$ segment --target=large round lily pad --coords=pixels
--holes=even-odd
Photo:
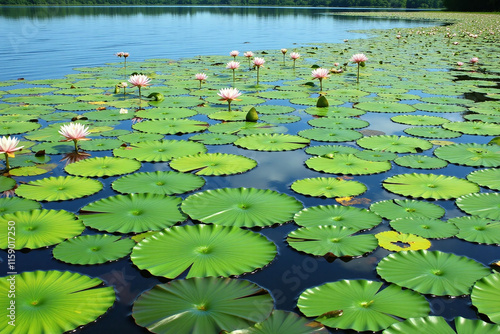
[[[101,190],[103,186],[102,183],[96,180],[86,178],[71,176],[60,176],[58,177],[52,177],[31,181],[25,184],[20,185],[15,191],[18,196],[39,201],[57,201],[75,199],[91,195]]]
[[[435,316],[427,316],[429,317],[411,318],[406,320],[392,325],[382,332],[382,334],[396,334],[419,333],[459,334],[467,334],[471,333],[478,334],[497,334],[500,330],[497,325],[485,322],[480,320],[468,319],[460,317],[455,318],[454,324],[456,331],[452,329],[444,318]]]
[[[459,231],[456,237],[467,241],[488,244],[500,244],[500,221],[494,221],[476,216],[465,216],[449,219],[448,222],[454,224],[458,227]]]
[[[166,229],[143,240],[136,245],[131,256],[132,261],[138,268],[147,270],[156,276],[161,276],[169,278],[175,278],[187,271],[187,278],[195,277],[240,275],[244,273],[251,272],[270,263],[276,254],[276,246],[260,234],[236,227],[226,227],[218,225],[200,225],[177,226]]]
[[[467,179],[481,186],[486,187],[490,189],[496,190],[500,190],[500,168],[493,168],[489,169],[477,170],[467,175]]]
[[[103,280],[65,271],[33,271],[0,278],[0,305],[2,305],[0,313],[0,325],[2,333],[9,334],[42,332],[47,333],[62,333],[74,330],[79,327],[95,321],[111,307],[115,300],[115,294],[112,287],[102,286]],[[8,325],[10,311],[9,307],[12,300],[10,293],[12,282],[15,282],[15,326]]]
[[[433,145],[429,142],[427,140],[416,138],[402,136],[388,135],[382,135],[378,136],[374,136],[364,137],[357,140],[357,144],[362,147],[366,149],[394,152],[395,153],[419,153],[426,150],[431,148]]]
[[[315,227],[325,225],[343,226],[358,230],[369,229],[381,224],[382,220],[378,215],[365,209],[362,209],[349,206],[333,205],[322,205],[302,209],[294,216],[294,220],[298,225],[308,227]]]
[[[408,217],[409,218],[425,217],[428,218],[441,218],[445,213],[445,209],[433,203],[421,201],[405,199],[407,200],[392,199],[394,200],[386,200],[373,203],[369,209],[382,217],[391,220]]]
[[[133,305],[132,315],[138,325],[147,328],[153,333],[166,334],[193,334],[218,333],[225,329],[229,331],[248,327],[267,318],[273,309],[273,300],[270,295],[257,285],[244,280],[224,278],[207,277],[176,280],[166,284],[158,285],[140,295]]]
[[[116,180],[112,184],[112,189],[121,193],[150,193],[164,195],[180,194],[200,188],[205,184],[205,180],[201,177],[196,175],[176,172],[172,171],[158,171],[154,172],[146,172],[136,173],[124,176]]]
[[[462,165],[478,167],[480,166],[489,167],[500,167],[500,146],[496,145],[491,145],[471,143],[460,144],[448,145],[436,148],[433,153],[438,157],[451,163]]]
[[[500,324],[500,305],[498,301],[500,300],[500,291],[498,287],[500,283],[500,273],[495,273],[484,277],[475,284],[472,290],[471,297],[473,305],[477,308],[479,312],[487,315],[491,321],[497,324]]]
[[[311,196],[331,198],[338,197],[356,196],[364,193],[367,189],[365,185],[357,181],[352,181],[335,178],[318,177],[320,178],[311,178],[296,180],[291,185],[291,189],[298,193]]]
[[[188,155],[206,152],[206,148],[203,144],[195,142],[182,140],[169,140],[149,141],[134,143],[129,146],[117,148],[113,150],[113,155],[120,157],[134,159],[147,162],[159,162],[168,161],[174,158]]]
[[[173,159],[170,163],[170,167],[181,172],[191,172],[197,175],[227,175],[243,173],[257,166],[257,162],[254,160],[240,155],[220,153],[203,153],[201,154],[184,156]]]
[[[386,161],[370,161],[358,158],[353,154],[328,154],[324,156],[313,157],[305,161],[306,166],[314,170],[334,174],[361,175],[375,174],[385,172],[391,169],[391,163]]]
[[[124,158],[109,157],[105,156],[106,157],[99,157],[81,160],[70,164],[65,167],[66,172],[70,174],[81,176],[96,177],[111,176],[131,173],[141,168],[141,163],[135,160]]]
[[[404,217],[406,218],[400,218],[390,221],[391,227],[400,232],[414,234],[426,238],[448,238],[453,236],[458,233],[458,228],[451,223],[432,218],[424,218],[420,217],[412,218]]]
[[[191,218],[206,223],[228,226],[244,226],[248,227],[261,226],[269,226],[275,224],[281,224],[291,220],[294,214],[302,208],[302,204],[298,201],[290,196],[269,190],[264,190],[253,188],[223,188],[219,189],[209,190],[191,195],[184,200],[181,207],[184,212],[188,214]]]
[[[460,209],[469,214],[479,216],[479,217],[497,220],[500,220],[500,193],[474,193],[457,198],[456,204]]]
[[[302,137],[293,135],[285,134],[255,134],[253,135],[245,136],[238,139],[233,143],[236,145],[248,149],[252,150],[263,151],[285,151],[294,150],[302,148],[306,146],[310,143],[310,140]]]

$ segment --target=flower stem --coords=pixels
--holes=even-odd
[[[360,65],[358,62],[357,66],[358,64],[357,71],[357,83],[359,83],[359,75],[360,71],[359,73],[360,69]]]
[[[6,171],[9,171],[10,169],[8,157],[8,154],[7,153],[3,153],[5,154],[5,159]]]
[[[319,78],[320,86],[320,91],[323,91],[322,86],[322,78]]]
[[[235,82],[235,69],[231,70],[233,71],[233,86]]]
[[[74,143],[75,153],[78,153],[78,140],[74,139],[73,141]]]
[[[227,100],[228,102],[228,111],[231,111],[231,100]]]
[[[260,68],[258,65],[257,70],[257,85],[259,85],[259,68]]]

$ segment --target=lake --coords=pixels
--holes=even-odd
[[[218,88],[231,85],[231,74],[224,68],[231,50],[239,50],[242,65],[233,84],[243,91],[241,104],[235,101],[233,110],[248,107],[255,101],[256,108],[262,110],[260,122],[267,116],[284,116],[276,119],[276,131],[293,135],[315,128],[324,115],[314,109],[319,90],[318,82],[311,84],[311,65],[347,61],[353,53],[367,52],[369,59],[362,69],[361,83],[356,84],[354,64],[348,65],[345,75],[333,75],[323,83],[330,103],[352,122],[366,121],[369,125],[355,127],[360,137],[381,134],[410,137],[405,131],[410,124],[391,121],[390,117],[406,115],[404,110],[380,111],[375,108],[385,101],[410,109],[412,115],[441,117],[444,122],[460,122],[473,102],[463,97],[465,89],[452,78],[451,60],[440,58],[436,45],[447,49],[442,55],[450,55],[453,46],[437,39],[432,33],[409,37],[410,43],[396,41],[395,36],[381,37],[375,45],[366,33],[352,32],[358,30],[424,27],[440,25],[426,21],[368,18],[331,15],[336,12],[354,9],[320,8],[198,7],[0,7],[0,58],[3,64],[2,81],[8,81],[0,96],[2,103],[23,104],[37,97],[29,91],[13,90],[27,88],[45,95],[60,98],[53,113],[39,115],[40,132],[51,125],[81,115],[89,116],[90,126],[109,125],[118,131],[114,134],[95,134],[95,141],[113,138],[119,133],[137,131],[148,122],[132,117],[133,112],[142,112],[145,120],[153,107],[171,107],[170,102],[186,103],[186,108],[197,111],[190,119],[207,123],[211,132],[231,124],[231,116],[209,117],[227,110],[227,103],[216,100]],[[315,155],[302,148],[275,152],[254,150],[231,144],[207,146],[208,152],[240,155],[255,160],[258,166],[245,172],[225,176],[211,175],[204,177],[206,183],[201,189],[178,195],[184,199],[200,191],[224,188],[248,187],[268,189],[294,197],[307,208],[322,205],[340,205],[335,199],[308,195],[291,190],[291,184],[300,179],[325,177],[360,182],[367,187],[353,207],[367,208],[374,202],[405,198],[382,187],[382,181],[395,174],[414,173],[453,175],[463,179],[477,168],[450,163],[443,167],[419,169],[391,162],[388,172],[359,174],[323,172],[305,165]],[[248,229],[265,236],[277,245],[277,257],[263,268],[237,277],[259,284],[272,293],[276,309],[300,313],[296,301],[304,290],[329,282],[360,279],[384,282],[375,269],[377,263],[392,252],[380,247],[354,258],[347,257],[315,256],[293,249],[284,239],[299,226],[289,222],[269,227]],[[118,298],[108,312],[94,322],[74,332],[79,333],[149,333],[135,323],[131,316],[133,303],[141,293],[159,284],[173,281],[138,269],[128,256],[106,264],[75,266],[53,259],[52,246],[16,251],[16,270],[20,272],[38,270],[65,270],[100,278],[115,289]],[[128,95],[114,94],[111,86],[102,86],[103,82],[123,80],[122,58],[114,56],[119,51],[130,52],[128,71],[159,72],[148,91],[164,91],[166,101],[146,106],[146,111],[140,110],[134,89],[128,88]],[[433,237],[431,249],[470,257],[486,266],[497,258],[497,246],[474,243],[453,237]],[[449,321],[458,316],[473,319],[481,318],[472,307],[468,296],[435,296],[425,293],[432,315],[441,316]],[[44,209],[63,210],[76,213],[89,203],[118,194],[111,186],[122,174],[95,178],[103,184],[103,191],[75,200],[42,202]],[[46,175],[14,177],[20,188],[27,182],[57,175],[66,175],[64,155],[56,149],[56,153],[47,153],[57,166]],[[247,69],[242,53],[250,50],[261,54],[267,62],[261,74],[261,86],[255,85],[255,71]],[[452,199],[431,199],[423,200],[446,209],[445,220],[462,215]],[[312,140],[309,146],[338,145],[351,150],[366,150],[354,140],[325,140]],[[456,138],[446,139],[458,143],[487,143],[493,136],[457,133]],[[143,160],[139,172],[172,171],[167,160],[156,162]],[[294,70],[289,59],[282,65],[281,48],[300,51],[303,57]],[[193,74],[203,70],[210,74],[205,88],[198,91]],[[89,147],[92,158],[112,156],[114,151]],[[361,234],[373,234],[391,230],[386,218],[381,224]],[[164,134],[163,139],[188,140],[194,133]],[[431,149],[417,147],[412,153],[432,157]],[[96,104],[115,115],[101,120]],[[107,90],[103,103],[95,102],[103,93],[88,96],[88,92]],[[80,92],[72,94],[68,82],[59,79],[67,76]],[[28,133],[37,145],[45,145],[45,138]],[[477,80],[489,80],[467,65]],[[457,100],[464,110],[448,111]],[[129,108],[129,115],[115,114],[119,108]],[[87,228],[83,234],[99,234],[98,229]],[[95,104],[90,106],[72,102],[84,99]],[[355,331],[330,329],[332,333],[355,333]],[[462,41],[464,58],[468,54],[466,42]],[[310,43],[339,43],[316,47]],[[34,81],[49,78],[56,81],[42,83]],[[2,266],[6,264],[5,252],[1,251]],[[426,56],[435,57],[423,66]],[[423,108],[433,106],[437,109],[428,111]],[[285,122],[288,116],[296,121]]]

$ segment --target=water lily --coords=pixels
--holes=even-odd
[[[296,52],[292,52],[290,55],[290,57],[293,61],[293,67],[295,70],[295,64],[296,60],[300,58],[300,54]]]
[[[240,64],[240,63],[235,61],[231,61],[227,63],[226,67],[227,69],[231,69],[233,72],[233,83],[234,85],[235,77],[235,70],[239,68]]]
[[[85,137],[90,134],[88,127],[82,124],[78,123],[69,123],[61,126],[59,132],[66,139],[60,141],[66,142],[67,141],[73,141],[75,146],[75,152],[78,152],[78,141],[83,140],[91,140]]]
[[[472,57],[469,62],[473,65],[474,65],[479,62],[479,58],[477,57]]]
[[[231,111],[231,102],[234,101],[238,101],[242,100],[237,98],[242,94],[237,88],[231,88],[233,87],[229,88],[225,88],[221,89],[220,90],[218,94],[221,98],[220,100],[223,101],[227,101],[228,103],[228,111]]]
[[[322,83],[323,79],[325,79],[329,77],[329,70],[324,68],[317,68],[313,70],[312,73],[313,78],[318,79],[320,82],[320,91],[322,91]]]
[[[239,51],[235,50],[234,50],[230,52],[230,57],[231,55],[234,59],[239,55]]]
[[[360,66],[364,67],[365,66],[365,62],[369,59],[364,54],[360,53],[361,54],[355,54],[351,57],[350,62],[353,62],[357,64],[357,81],[359,84],[359,70]]]
[[[18,146],[20,140],[14,137],[7,137],[3,136],[0,140],[0,154],[4,154],[5,158],[5,163],[7,172],[10,169],[8,157],[15,157],[15,153],[13,153],[20,150],[25,146]]]
[[[288,50],[285,48],[284,48],[280,50],[282,52],[283,56],[283,63],[285,66],[285,57]]]
[[[124,58],[124,62],[125,78],[127,74],[127,73],[126,69],[127,65],[126,61],[129,56],[129,53],[127,52],[119,52],[115,54],[117,56],[121,58],[122,57]]]
[[[138,75],[134,75],[130,76],[129,80],[128,80],[133,86],[138,87],[139,91],[139,99],[141,99],[141,88],[144,87],[150,86],[152,84],[150,83],[151,79],[148,76],[140,74],[136,74]]]
[[[118,88],[123,88],[123,94],[126,95],[126,88],[128,87],[128,83],[126,82],[121,82],[118,86],[117,84]]]
[[[121,114],[128,114],[128,110],[123,108],[121,108],[119,112]]]
[[[265,60],[263,58],[255,57],[253,61],[253,63],[257,70],[257,86],[259,83],[259,71],[260,67],[262,67],[265,62]]]
[[[252,51],[248,51],[244,53],[244,56],[248,59],[249,69],[251,68],[251,59],[254,55]]]
[[[200,84],[200,88],[201,90],[202,83],[207,80],[208,76],[204,73],[199,73],[195,74],[195,78],[197,81],[198,79]]]

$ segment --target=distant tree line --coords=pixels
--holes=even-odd
[[[256,6],[260,5],[273,6],[300,6],[323,7],[372,7],[395,8],[443,8],[443,0],[0,0],[0,5],[227,5]],[[496,2],[498,0],[481,0],[475,2],[488,1]],[[451,2],[458,0],[447,0]]]
[[[448,10],[455,11],[500,11],[500,0],[480,0],[476,1],[464,0],[443,0],[443,4]]]

